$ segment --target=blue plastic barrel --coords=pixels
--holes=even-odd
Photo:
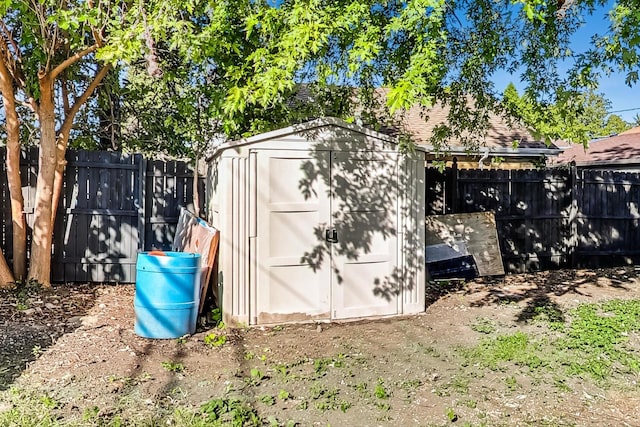
[[[136,285],[134,301],[135,321],[134,331],[137,335],[148,338],[176,338],[195,332],[199,306],[200,290],[200,254],[181,252],[165,252],[154,251],[138,253],[136,268]]]

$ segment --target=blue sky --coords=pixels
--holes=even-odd
[[[627,121],[633,121],[633,117],[637,114],[640,115],[640,99],[638,86],[630,87],[625,84],[625,73],[615,73],[609,76],[603,76],[600,80],[597,92],[602,94],[611,101],[611,111],[618,115]],[[589,17],[584,27],[579,30],[574,36],[572,42],[572,47],[575,52],[580,52],[587,49],[592,35],[596,33],[600,35],[607,33],[608,23],[607,11],[611,9],[613,1],[610,1],[605,7],[597,9],[592,16]],[[510,76],[506,74],[495,76],[496,89],[500,91],[512,80],[515,85],[521,92],[521,87],[518,83],[518,75]],[[630,111],[619,111],[621,110],[632,110]]]

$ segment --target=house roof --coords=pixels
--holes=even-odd
[[[520,149],[545,149],[558,150],[555,145],[548,146],[543,142],[535,139],[525,127],[517,124],[511,125],[503,118],[496,114],[489,114],[489,126],[484,136],[479,136],[477,140],[478,145],[482,147],[512,149],[516,140]],[[422,145],[430,145],[430,140],[436,126],[447,123],[450,107],[438,104],[426,109],[416,106],[406,112],[402,123],[406,131],[411,134],[417,144]],[[447,145],[452,149],[463,145],[460,141],[450,140]]]
[[[614,136],[593,141],[590,142],[588,147],[586,148],[579,144],[574,145],[566,149],[557,157],[555,162],[559,164],[566,164],[574,161],[578,165],[613,163],[640,163],[640,127],[636,127]]]

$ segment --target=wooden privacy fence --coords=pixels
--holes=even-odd
[[[535,170],[458,170],[455,166],[442,172],[427,167],[426,215],[491,211],[495,213],[498,233],[505,270],[511,272],[521,272],[545,269],[611,266],[635,263],[640,259],[640,173],[582,169],[574,167]]]
[[[56,219],[53,243],[52,282],[134,282],[137,251],[156,249],[170,250],[181,206],[193,210],[193,172],[186,162],[149,160],[138,154],[126,154],[114,152],[76,151],[67,152],[67,166],[62,194]],[[21,162],[22,187],[29,228],[33,223],[33,211],[38,162],[38,148],[23,150]],[[4,159],[6,150],[1,147],[2,167],[0,178],[0,192],[3,202],[1,216],[0,242],[10,263],[12,256],[12,225]],[[204,178],[198,178],[202,208],[204,205]]]

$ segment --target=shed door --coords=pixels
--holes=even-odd
[[[332,227],[336,229],[337,242],[332,244],[333,279],[332,284],[332,317],[336,319],[380,315],[398,314],[398,298],[402,276],[397,263],[398,251],[398,159],[396,153],[362,152],[331,152],[331,195]]]
[[[255,309],[258,323],[271,323],[317,319],[330,319],[330,307],[331,266],[328,254],[329,248],[323,234],[331,221],[327,182],[329,177],[319,171],[329,165],[329,152],[315,152],[263,150],[259,152],[257,158],[257,231],[256,296]]]

